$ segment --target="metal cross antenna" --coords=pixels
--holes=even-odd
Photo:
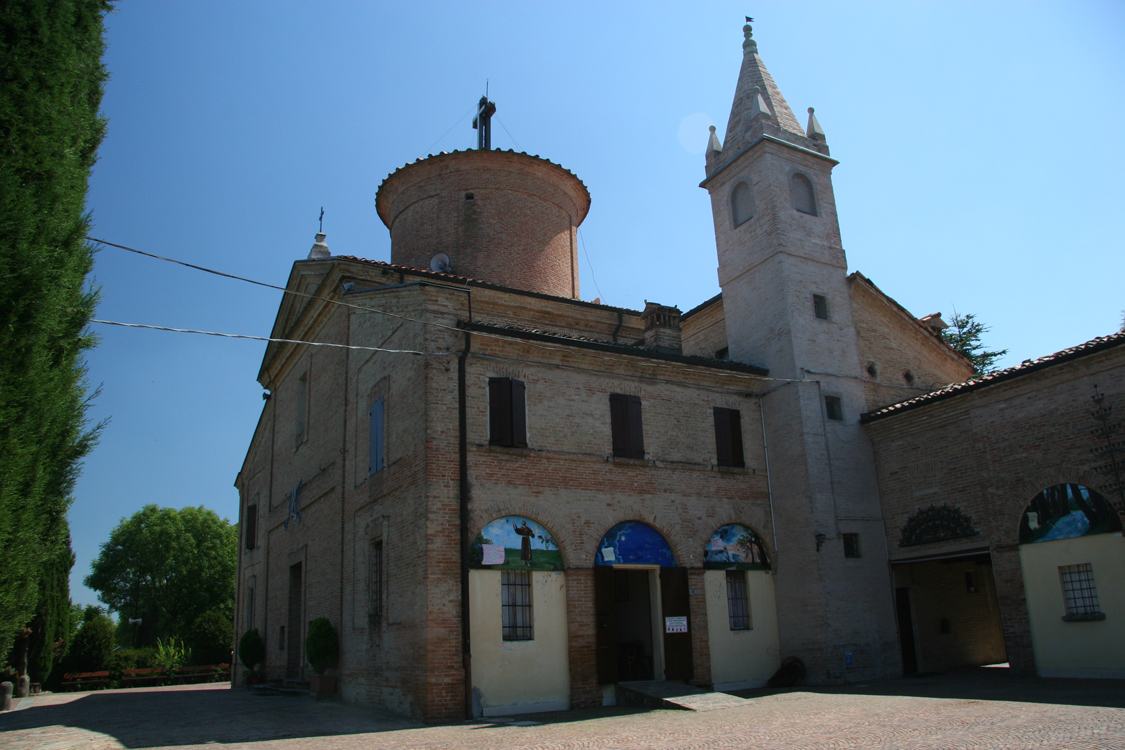
[[[323,234],[323,225],[324,211],[324,207],[321,207],[320,211],[319,222],[319,232]]]

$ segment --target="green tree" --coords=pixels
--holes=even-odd
[[[0,548],[4,554],[0,588],[0,658],[10,652],[16,631],[34,620],[44,580],[43,570],[58,561],[67,540],[65,519],[81,458],[91,449],[96,431],[88,429],[85,417],[88,401],[81,353],[94,342],[86,331],[97,297],[86,281],[92,265],[92,249],[85,239],[88,226],[85,205],[88,177],[106,125],[98,114],[106,74],[103,67],[103,16],[110,6],[106,0],[8,0],[0,4],[0,202]]]
[[[48,561],[41,572],[38,608],[29,626],[31,630],[28,659],[28,671],[32,682],[47,684],[52,671],[62,658],[71,642],[71,604],[69,598],[69,576],[75,560],[68,537],[64,546]]]
[[[233,633],[233,625],[229,619],[217,610],[211,610],[198,617],[193,625],[189,644],[191,648],[191,661],[197,665],[232,663]]]
[[[98,592],[98,598],[122,618],[142,618],[138,633],[138,645],[153,646],[159,638],[191,639],[193,626],[204,613],[215,610],[229,621],[233,619],[237,550],[237,529],[230,522],[205,507],[190,507],[179,510],[148,505],[118,525],[104,544],[84,584]]]
[[[981,337],[991,328],[976,320],[975,314],[970,313],[963,315],[954,312],[950,320],[950,327],[942,332],[942,338],[955,349],[970,359],[974,367],[973,377],[980,377],[995,370],[995,361],[1007,353],[1007,349],[991,351],[985,349]]]

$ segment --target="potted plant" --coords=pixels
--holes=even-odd
[[[244,684],[248,686],[260,683],[262,678],[256,668],[265,660],[265,644],[256,628],[248,631],[241,638],[239,644],[239,658],[247,670],[244,679]]]
[[[310,688],[314,693],[321,695],[334,693],[336,689],[336,676],[324,674],[326,670],[335,668],[338,662],[339,646],[337,633],[327,618],[321,617],[311,621],[305,643],[306,659],[313,668],[315,674],[310,680]]]

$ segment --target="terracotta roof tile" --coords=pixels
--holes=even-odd
[[[1018,365],[967,381],[950,385],[944,388],[914,398],[865,413],[861,417],[861,421],[865,423],[873,421],[968,392],[986,387],[1077,358],[1120,345],[1125,344],[1125,332],[1093,339],[1082,344],[1059,351],[1039,358],[1026,360]]]

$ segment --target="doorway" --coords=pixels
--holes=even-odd
[[[693,677],[692,635],[690,631],[690,608],[686,569],[675,567],[618,565],[595,567],[595,605],[598,680],[600,684],[645,680],[687,681]]]
[[[990,553],[985,550],[959,554],[893,562],[892,569],[894,574],[896,611],[905,674],[940,671],[961,667],[1007,662],[1006,650]]]
[[[655,666],[659,658],[659,649],[653,647],[659,640],[654,637],[653,622],[659,617],[654,615],[654,609],[659,610],[659,599],[652,584],[656,570],[630,569],[613,569],[614,599],[614,618],[617,625],[616,630],[617,669],[619,681],[653,680],[656,673]]]

